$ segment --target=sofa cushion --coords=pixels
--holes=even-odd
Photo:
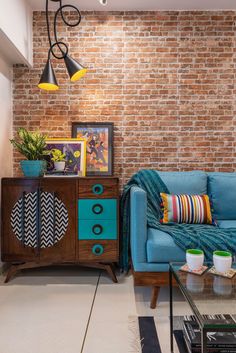
[[[219,227],[220,228],[236,228],[236,220],[219,220],[217,223],[217,224]]]
[[[213,173],[208,173],[208,194],[212,202],[213,212],[213,216],[216,221],[221,220],[236,220],[236,173],[211,172]]]
[[[205,172],[201,171],[174,172],[164,172],[158,171],[159,174],[163,181],[166,185],[169,190],[171,194],[207,194],[207,175]]]
[[[161,262],[163,263],[171,261],[176,262],[174,261],[180,262],[185,261],[185,252],[181,248],[176,245],[173,239],[169,234],[153,228],[148,228],[147,252],[147,262]]]
[[[180,223],[185,223],[212,224],[211,208],[208,195],[184,195],[186,194],[177,195],[162,193],[160,193],[162,199],[163,207],[163,216],[160,222],[167,223],[173,223],[171,222]]]

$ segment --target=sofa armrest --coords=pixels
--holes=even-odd
[[[130,201],[130,234],[131,254],[133,265],[135,270],[137,263],[142,263],[147,261],[146,254],[147,230],[147,196],[145,191],[138,187],[135,186],[131,188]]]

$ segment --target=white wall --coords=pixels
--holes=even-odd
[[[12,137],[12,66],[8,64],[0,57],[0,178],[13,175],[12,149],[9,139]],[[2,265],[0,260],[0,273],[1,271],[1,265]]]
[[[7,176],[12,176],[12,148],[9,140],[12,136],[12,69],[0,56],[0,177]]]
[[[16,54],[20,54],[25,60],[25,64],[30,64],[32,67],[32,11],[29,5],[26,0],[0,0],[1,9],[0,14],[0,32],[5,35],[5,39],[7,38],[11,44],[13,44],[16,49]],[[4,41],[2,45],[0,41],[0,52],[4,53],[7,49],[2,46],[6,46]],[[18,57],[14,63],[20,63]]]

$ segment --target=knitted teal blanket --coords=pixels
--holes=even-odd
[[[206,260],[212,261],[212,253],[216,250],[226,250],[234,254],[236,253],[236,228],[221,229],[217,226],[201,224],[178,224],[174,223],[166,225],[160,224],[161,210],[160,204],[161,204],[160,192],[169,193],[168,189],[156,171],[152,170],[142,170],[133,175],[125,187],[121,199],[121,219],[122,225],[120,261],[120,265],[123,270],[128,270],[129,266],[130,223],[130,191],[132,186],[137,186],[147,192],[147,226],[153,228],[166,232],[171,235],[178,246],[184,250],[191,248],[198,248],[204,251]]]

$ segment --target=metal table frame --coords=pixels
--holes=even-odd
[[[226,332],[235,332],[236,330],[235,326],[226,325],[216,325],[206,324],[203,319],[202,316],[193,301],[188,291],[181,283],[173,268],[171,262],[169,265],[169,294],[170,316],[170,345],[171,353],[174,353],[174,348],[173,344],[174,340],[173,333],[173,276],[176,281],[182,293],[192,310],[195,316],[201,330],[201,353],[207,353],[207,333],[212,331],[217,332],[215,331]]]

